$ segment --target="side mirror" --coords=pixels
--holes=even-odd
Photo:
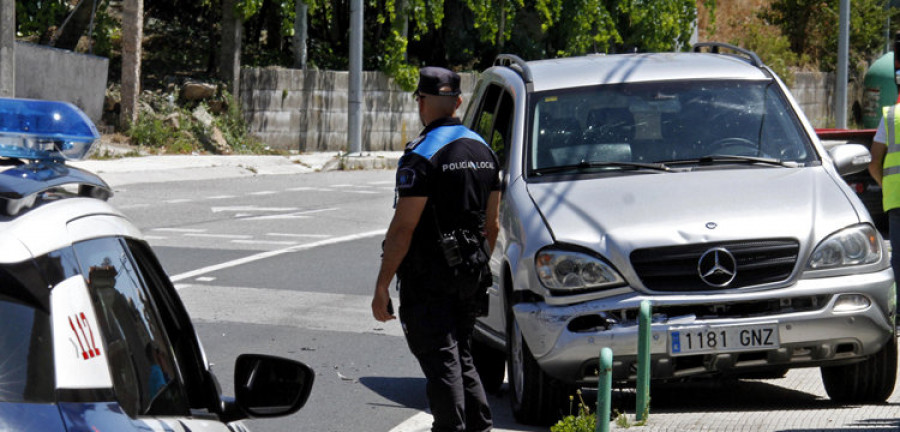
[[[234,377],[235,399],[236,405],[251,418],[274,417],[292,414],[304,406],[311,392],[315,374],[310,367],[300,362],[278,357],[256,354],[242,354],[236,360]]]
[[[833,147],[827,151],[830,155],[839,174],[843,176],[856,173],[867,169],[868,165],[871,160],[871,155],[868,149],[864,146],[860,144],[844,144]]]

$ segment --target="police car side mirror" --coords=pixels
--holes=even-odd
[[[294,413],[304,406],[311,392],[315,374],[310,367],[300,362],[279,357],[256,354],[242,354],[236,359],[234,378],[235,398],[233,402],[225,401],[224,413],[230,422],[240,418],[235,408],[246,414],[242,417],[259,418],[283,416]]]

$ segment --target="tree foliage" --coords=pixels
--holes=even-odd
[[[807,62],[814,62],[813,66],[824,71],[834,71],[837,61],[837,51],[839,32],[839,9],[841,0],[773,0],[770,6],[762,11],[759,16],[763,20],[776,26],[787,39],[792,53]],[[897,12],[885,8],[885,0],[853,0],[851,4],[849,29],[850,59],[851,64],[867,63],[882,52],[885,43],[884,24],[890,15]]]
[[[687,49],[698,18],[698,8],[713,18],[718,0],[364,0],[364,69],[386,71],[408,88],[416,82],[418,66],[438,65],[460,70],[479,70],[488,66],[499,52],[514,53],[527,60],[594,53],[665,51]],[[839,0],[768,0],[751,22],[741,22],[742,37],[730,41],[758,51],[764,61],[783,71],[799,65],[827,71],[835,69]],[[145,0],[145,70],[153,70],[157,78],[178,74],[215,76],[222,0]],[[244,19],[242,63],[248,66],[293,66],[295,0],[239,0],[235,8]],[[325,69],[344,69],[348,68],[350,0],[307,0],[307,66]],[[870,61],[881,53],[884,45],[884,22],[897,10],[884,8],[884,0],[853,0],[851,12],[851,61],[855,64]],[[66,19],[73,6],[70,0],[16,0],[17,30],[19,36],[39,43]],[[92,38],[96,54],[116,57],[119,30],[112,10],[118,2],[99,0]],[[704,20],[707,33],[714,34],[716,27],[730,23],[716,23],[714,18]],[[115,78],[116,61],[111,62],[111,78]]]

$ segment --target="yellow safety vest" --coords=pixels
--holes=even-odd
[[[886,153],[883,164],[883,176],[882,183],[883,205],[885,211],[895,208],[900,208],[900,143],[896,138],[896,132],[900,125],[900,104],[883,108],[884,121],[886,132]]]

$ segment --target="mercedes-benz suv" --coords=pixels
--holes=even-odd
[[[707,43],[694,46],[694,52],[602,55],[526,62],[513,55],[502,55],[479,78],[463,122],[485,138],[503,160],[501,231],[492,259],[495,283],[490,289],[490,313],[476,324],[476,361],[487,389],[499,389],[507,365],[513,412],[521,422],[546,423],[555,420],[572,387],[596,385],[597,356],[603,346],[614,350],[613,380],[625,386],[635,380],[639,307],[647,299],[652,305],[651,377],[655,380],[676,380],[700,376],[730,375],[781,376],[790,368],[818,366],[829,397],[846,402],[884,401],[893,391],[897,368],[897,348],[894,330],[896,303],[888,255],[866,209],[841,176],[864,169],[871,156],[864,147],[850,143],[825,150],[784,83],[752,52],[725,44]]]

